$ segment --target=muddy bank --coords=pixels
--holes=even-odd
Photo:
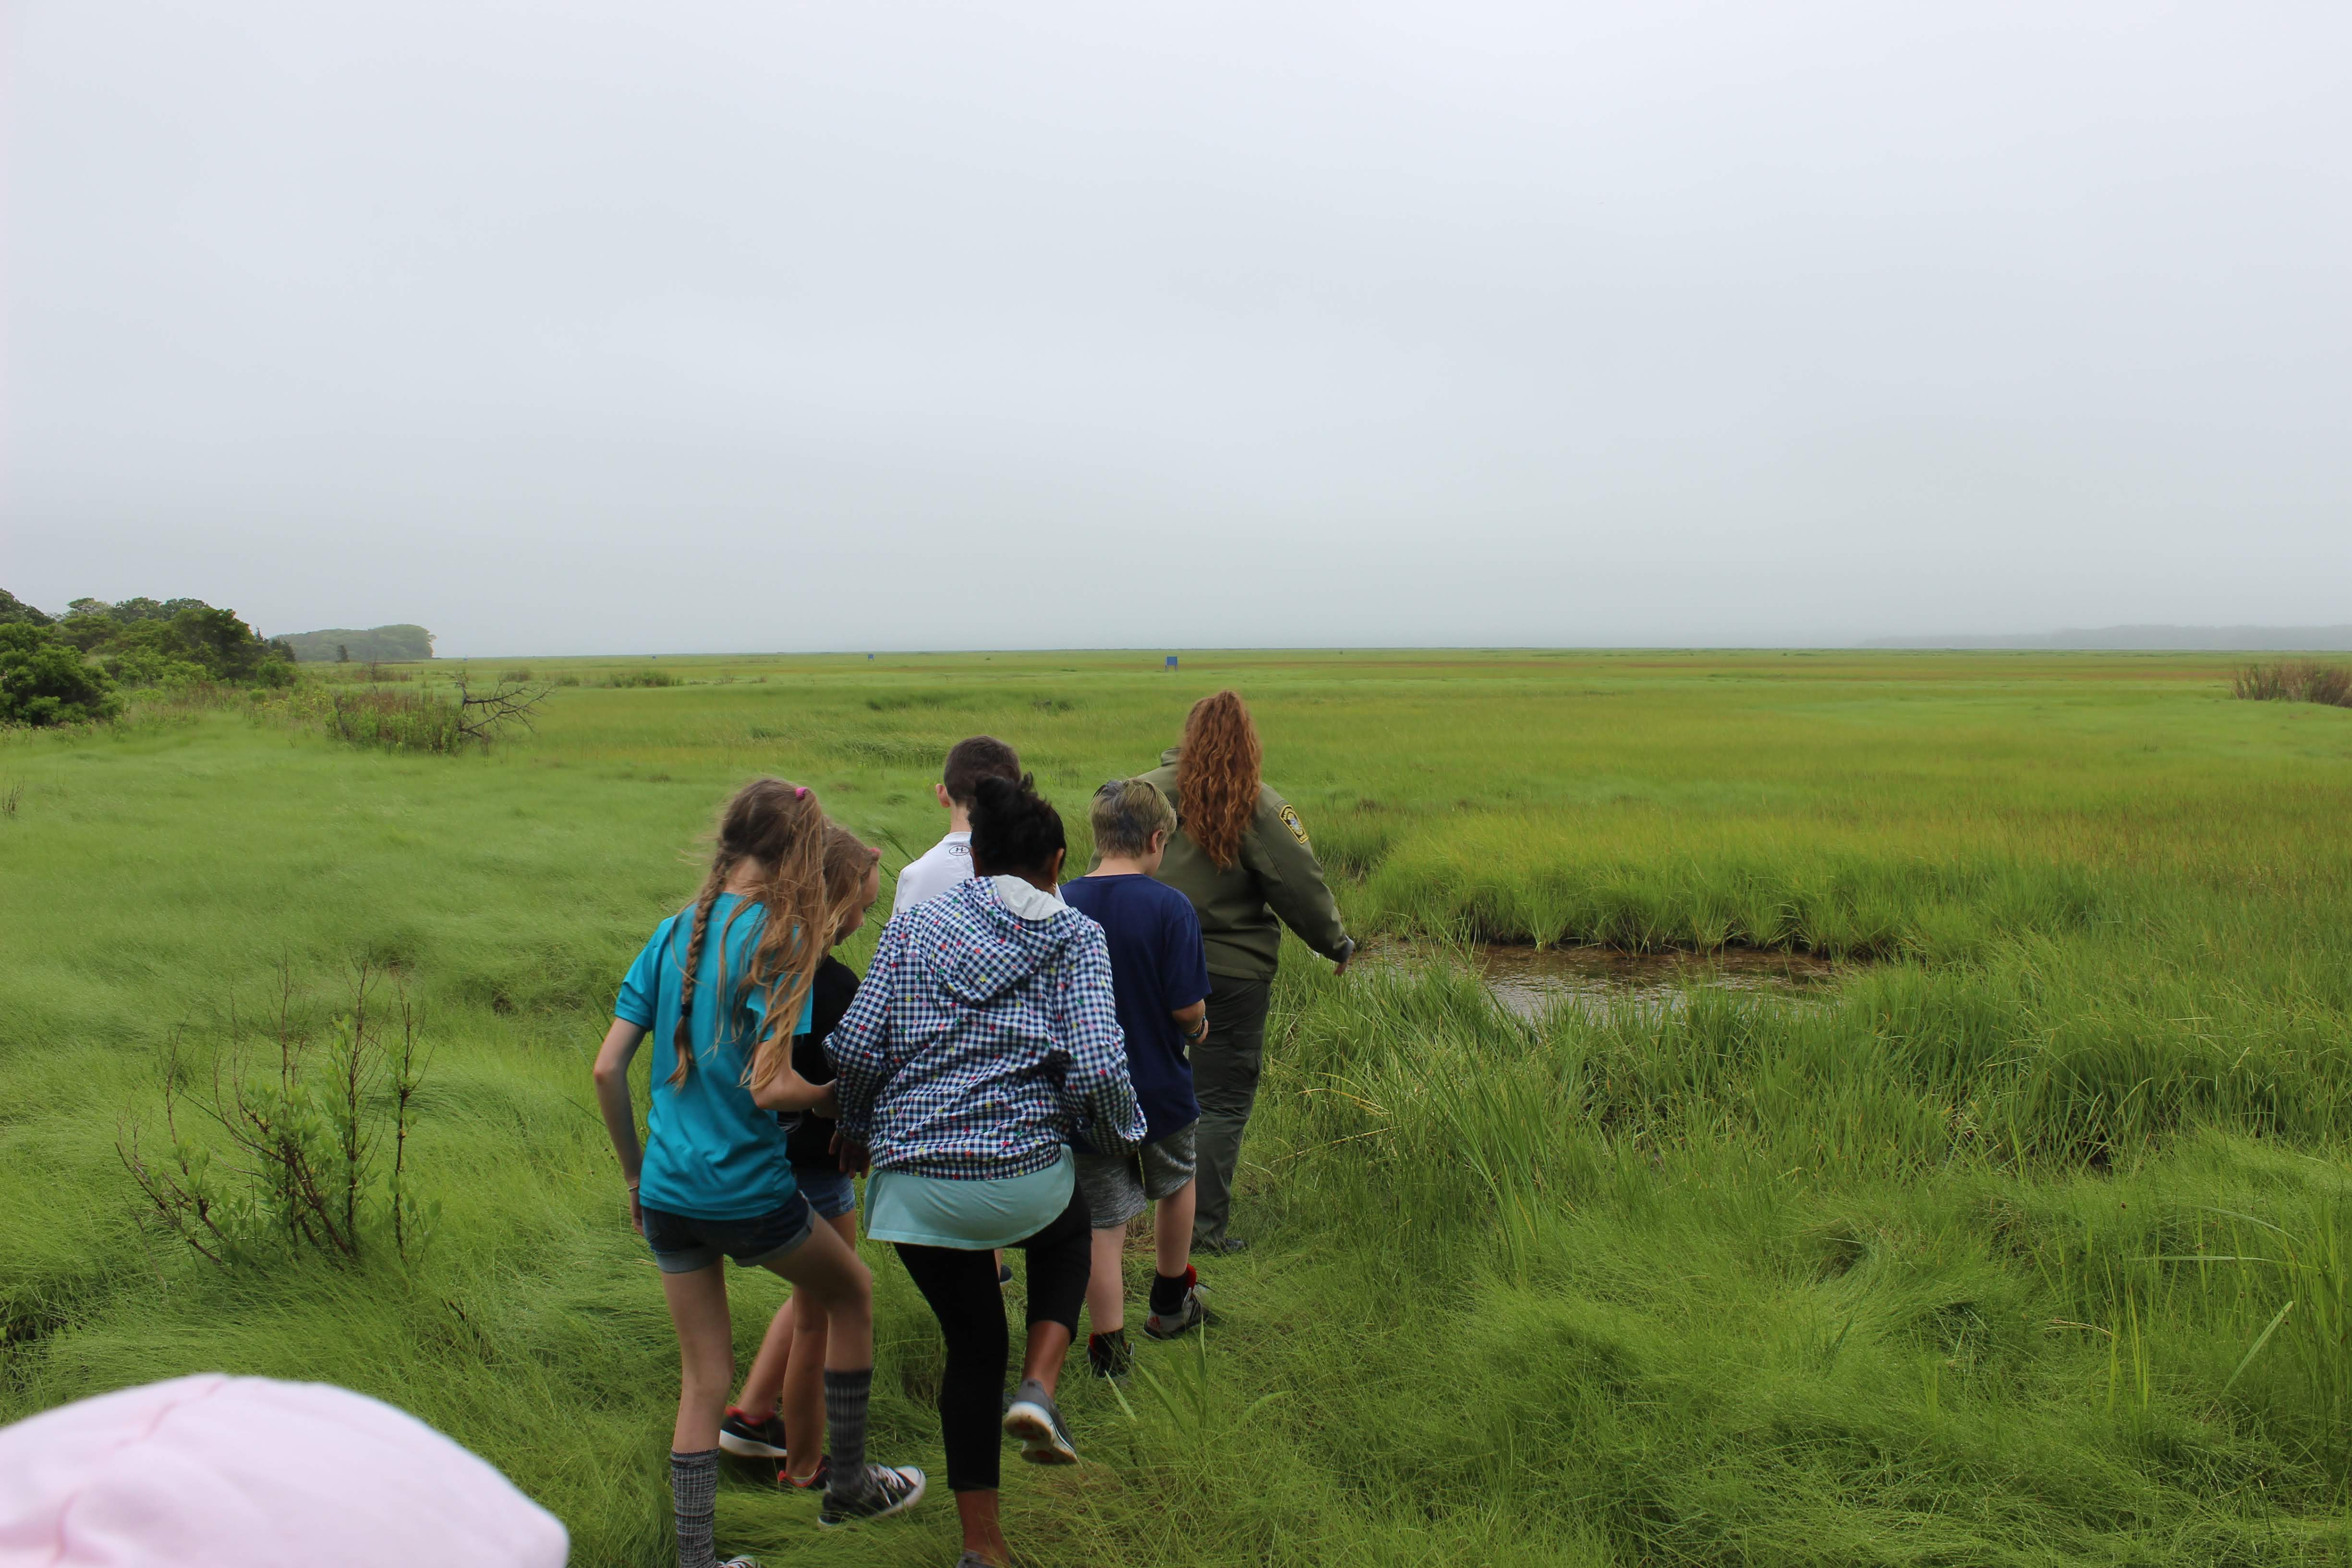
[[[1512,1014],[1530,1019],[1563,1003],[1595,1016],[1625,1005],[1668,1009],[1682,1005],[1689,989],[1697,986],[1789,999],[1820,996],[1860,963],[1801,953],[1730,948],[1711,953],[1680,952],[1636,953],[1609,948],[1582,946],[1541,949],[1497,943],[1475,943],[1465,950],[1391,939],[1368,942],[1360,962],[1378,967],[1412,968],[1441,963],[1457,954],[1470,959],[1495,1001]]]

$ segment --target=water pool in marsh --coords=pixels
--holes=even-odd
[[[1601,947],[1539,948],[1480,942],[1463,948],[1391,940],[1368,943],[1361,960],[1373,967],[1413,968],[1463,958],[1473,963],[1496,1003],[1518,1017],[1533,1019],[1560,1003],[1595,1016],[1629,1004],[1640,1008],[1676,1008],[1694,986],[1752,994],[1761,998],[1818,999],[1857,965],[1803,953],[1747,949],[1639,953]]]

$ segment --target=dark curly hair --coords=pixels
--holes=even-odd
[[[1240,843],[1256,811],[1261,785],[1262,748],[1247,706],[1238,693],[1227,688],[1196,702],[1188,716],[1180,744],[1177,781],[1181,831],[1222,870],[1230,868],[1237,858]]]
[[[1024,773],[1016,781],[991,775],[975,780],[970,846],[975,874],[1045,875],[1056,852],[1067,850],[1064,825],[1056,809],[1035,791],[1033,774]]]

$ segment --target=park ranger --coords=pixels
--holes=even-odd
[[[1179,745],[1162,753],[1162,766],[1146,776],[1174,805],[1180,821],[1156,877],[1189,898],[1200,918],[1210,979],[1206,1037],[1190,1051],[1200,1109],[1194,1252],[1229,1253],[1245,1245],[1227,1233],[1234,1178],[1260,1076],[1268,1001],[1285,925],[1343,973],[1354,949],[1297,811],[1260,779],[1261,745],[1245,703],[1229,689],[1194,704]]]

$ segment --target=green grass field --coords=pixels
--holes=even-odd
[[[2179,656],[1351,652],[1160,656],[1042,655],[488,661],[561,679],[536,732],[486,756],[428,757],[344,747],[263,707],[151,710],[116,731],[0,735],[0,1420],[121,1385],[210,1367],[345,1383],[410,1408],[488,1457],[567,1521],[582,1565],[667,1561],[667,1442],[676,1358],[653,1269],[624,1218],[586,1069],[625,961],[698,879],[698,838],[727,790],[758,771],[809,783],[896,868],[942,829],[928,789],[946,743],[982,729],[1014,742],[1072,822],[1096,783],[1152,765],[1198,694],[1232,683],[1253,701],[1273,782],[1299,805],[1360,931],[1640,947],[1790,946],[1850,958],[1843,981],[1799,999],[1699,990],[1684,1007],[1513,1020],[1464,971],[1350,973],[1287,953],[1239,1223],[1257,1249],[1206,1269],[1219,1319],[1201,1346],[1150,1346],[1126,1404],[1080,1374],[1064,1385],[1085,1467],[1008,1473],[1007,1523],[1033,1564],[2325,1563],[2352,1557],[2352,711],[2228,700],[2228,660]],[[422,1003],[434,1054],[407,1158],[439,1218],[414,1263],[379,1244],[355,1267],[303,1253],[214,1268],[146,1217],[115,1147],[131,1118],[154,1139],[171,1042],[197,1063],[273,1001],[284,961],[322,1031],[357,961]],[[788,1562],[945,1565],[956,1548],[944,1492],[910,1521],[819,1537],[813,1505],[740,1478],[721,1494],[720,1545]],[[935,1327],[893,1258],[872,1248],[880,1305],[876,1458],[937,1467]],[[738,1343],[745,1359],[781,1287],[737,1276]]]

